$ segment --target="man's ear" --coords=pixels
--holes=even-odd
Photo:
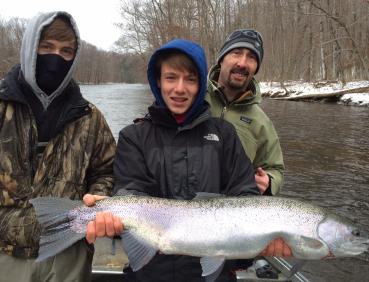
[[[157,79],[157,84],[158,88],[162,88],[161,87],[160,79]]]

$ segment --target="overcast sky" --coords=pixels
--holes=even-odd
[[[39,12],[62,10],[68,12],[73,16],[77,23],[80,33],[82,39],[102,49],[109,50],[112,45],[119,37],[120,33],[119,29],[114,26],[114,23],[120,22],[121,18],[119,14],[119,0],[63,0],[59,1],[47,0],[7,0],[2,2],[0,9],[0,18],[7,20],[12,17],[31,18]]]

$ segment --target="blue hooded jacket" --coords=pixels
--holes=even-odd
[[[199,77],[199,91],[197,96],[193,104],[187,113],[185,118],[184,125],[189,123],[200,114],[203,108],[207,85],[207,65],[205,53],[201,46],[191,41],[182,39],[175,39],[163,45],[158,49],[154,53],[151,57],[148,64],[147,75],[150,87],[156,101],[156,104],[161,107],[167,107],[162,97],[161,91],[158,85],[157,80],[158,76],[155,72],[155,68],[156,62],[160,55],[170,50],[177,50],[182,52],[192,59],[196,66],[198,71]]]

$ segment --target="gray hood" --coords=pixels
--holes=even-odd
[[[69,13],[60,11],[55,12],[40,13],[30,20],[23,37],[21,49],[21,69],[26,81],[32,89],[37,98],[39,99],[45,110],[56,97],[60,95],[69,83],[74,73],[80,53],[81,42],[79,32],[76,23]],[[75,33],[77,41],[77,48],[75,57],[72,66],[62,82],[56,90],[52,93],[49,96],[40,89],[36,81],[36,67],[38,46],[42,30],[46,26],[52,23],[58,16],[66,16],[70,21]]]

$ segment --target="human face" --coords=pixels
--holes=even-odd
[[[158,85],[161,90],[162,97],[166,105],[173,114],[183,114],[187,112],[194,102],[199,90],[199,79],[197,75],[183,70],[178,70],[163,62],[161,69],[161,73],[160,78],[158,81]]]
[[[221,67],[220,72],[218,83],[225,88],[225,93],[229,99],[233,100],[235,98],[240,94],[245,92],[249,83],[252,79],[256,71],[257,67],[257,58],[255,54],[250,50],[246,48],[235,48],[225,55],[221,63],[220,62]]]
[[[60,41],[52,39],[45,39],[40,41],[38,48],[38,54],[42,55],[49,54],[55,54],[60,56],[66,60],[67,61],[74,59],[76,51],[75,46],[75,40],[67,41]]]

